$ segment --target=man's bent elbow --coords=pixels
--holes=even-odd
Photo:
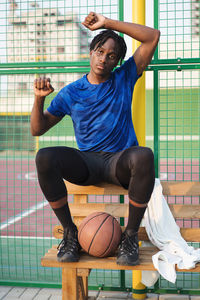
[[[154,34],[151,41],[151,47],[149,47],[153,49],[153,53],[154,52],[158,44],[160,38],[161,32],[160,34],[160,30],[154,29]]]
[[[160,30],[155,29],[155,35],[154,39],[156,44],[158,44],[160,37],[161,33]]]
[[[31,135],[33,136],[37,136],[35,137],[42,135],[37,132],[33,130],[29,130],[31,131]]]
[[[34,136],[41,136],[43,133],[41,130],[34,128],[31,126],[30,129],[31,135]]]

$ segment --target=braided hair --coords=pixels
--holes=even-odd
[[[127,48],[126,44],[123,38],[113,31],[113,30],[108,29],[102,31],[97,35],[94,37],[90,44],[90,51],[93,50],[95,51],[100,47],[110,38],[112,38],[115,42],[117,58],[118,58],[118,61],[120,61],[120,66],[126,54]]]

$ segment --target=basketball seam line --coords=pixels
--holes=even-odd
[[[101,255],[101,256],[105,254],[103,253],[107,253],[106,252],[109,248],[112,242],[114,234],[115,227],[114,226],[114,221],[116,220],[112,219],[112,225],[113,227],[111,239],[109,244],[106,249]]]
[[[91,254],[89,252],[93,242],[98,232],[107,219],[111,216],[109,215],[108,215],[101,224],[93,237],[93,238],[88,249],[88,254]]]
[[[94,216],[85,223],[83,227],[79,232],[79,240],[81,236],[81,233],[84,228],[90,221],[96,217],[96,215]],[[102,212],[97,216],[102,216],[100,215],[105,214],[105,212]]]

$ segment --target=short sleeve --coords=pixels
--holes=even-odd
[[[133,56],[131,56],[128,60],[123,63],[123,65],[118,68],[117,68],[115,72],[120,73],[121,73],[121,77],[122,76],[127,80],[125,81],[130,83],[133,88],[135,84],[138,79],[139,78],[140,78],[142,74],[140,75],[137,74],[137,67]]]
[[[57,94],[51,102],[49,107],[47,109],[48,113],[49,112],[53,115],[59,117],[63,117],[66,115],[70,115],[70,104],[71,100],[66,88],[68,87],[65,87]]]

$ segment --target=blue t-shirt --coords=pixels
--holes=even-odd
[[[136,65],[133,57],[130,57],[124,64],[111,73],[110,78],[105,82],[98,84],[91,84],[87,79],[87,75],[85,75],[80,79],[64,87],[56,96],[52,101],[47,110],[54,116],[63,117],[67,115],[71,116],[74,128],[78,147],[82,151],[94,151],[117,152],[138,144],[134,129],[132,122],[132,114],[131,109],[134,86],[139,77],[137,74]]]

